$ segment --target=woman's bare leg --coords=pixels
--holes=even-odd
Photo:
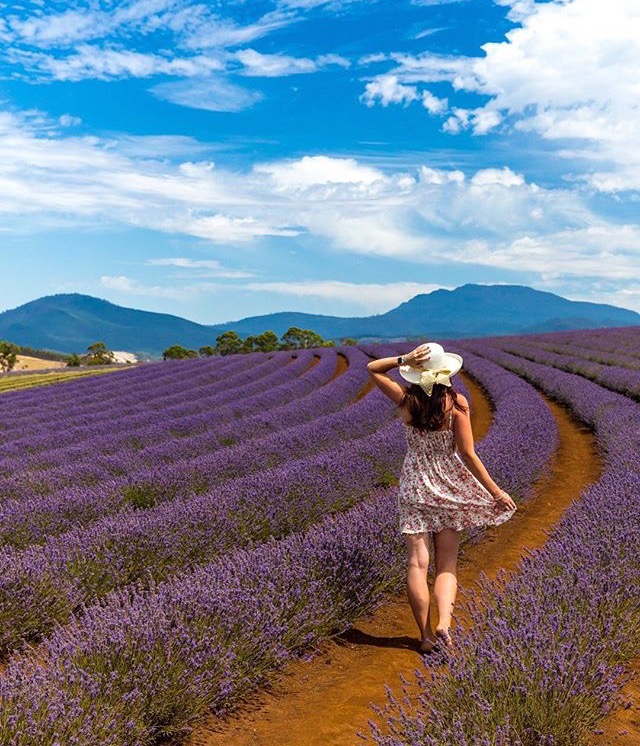
[[[429,553],[427,539],[427,535],[423,533],[416,534],[405,534],[407,550],[407,580],[406,584],[408,599],[419,630],[422,651],[428,651],[431,647],[435,640],[431,631],[429,616],[430,604],[430,597],[427,579],[429,560]]]
[[[436,629],[436,633],[441,632],[446,635],[451,624],[452,614],[457,592],[457,562],[460,537],[460,532],[453,529],[444,529],[434,535],[434,540],[436,571],[434,586],[434,594],[438,611],[439,620]]]

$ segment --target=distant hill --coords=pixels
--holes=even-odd
[[[571,301],[555,294],[536,290],[526,286],[466,284],[453,290],[440,289],[427,294],[420,294],[383,314],[366,317],[342,318],[338,317],[286,312],[248,318],[212,327],[218,332],[232,328],[243,336],[271,329],[280,334],[292,325],[310,328],[327,338],[344,337],[390,338],[428,335],[445,339],[589,328],[640,325],[640,314],[610,305]]]
[[[77,294],[63,294],[44,297],[0,314],[0,338],[19,344],[65,352],[84,352],[89,344],[101,340],[111,349],[126,350],[137,354],[158,355],[170,345],[178,344],[195,349],[214,342],[222,331],[233,329],[243,337],[270,329],[280,336],[291,326],[312,329],[326,338],[354,337],[360,339],[406,338],[419,336],[444,339],[553,331],[586,328],[640,325],[640,314],[610,305],[571,301],[555,294],[517,285],[486,285],[468,284],[452,290],[441,290],[419,295],[383,314],[366,317],[341,317],[291,312],[283,312],[246,318],[231,322],[209,326],[200,324],[175,316],[125,308],[94,297]]]
[[[78,294],[59,294],[34,300],[15,309],[0,313],[0,338],[21,344],[69,353],[73,352],[84,353],[89,345],[102,340],[111,350],[125,350],[130,352],[155,355],[159,354],[172,343],[196,348],[216,341],[209,326],[198,324],[176,316],[125,308],[94,297]]]

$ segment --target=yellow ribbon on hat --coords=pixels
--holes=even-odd
[[[451,386],[450,375],[451,371],[448,369],[442,369],[440,370],[424,370],[421,374],[420,380],[418,384],[425,392],[429,396],[431,395],[434,384],[438,383],[449,387]]]

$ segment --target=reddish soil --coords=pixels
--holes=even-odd
[[[374,382],[371,378],[362,386],[355,397],[355,402],[361,399],[369,393],[375,386]]]
[[[223,720],[210,716],[201,719],[186,742],[188,746],[288,746],[326,745],[347,746],[363,743],[356,733],[369,734],[367,719],[379,721],[370,706],[370,701],[382,706],[386,701],[384,687],[387,683],[398,697],[401,693],[400,674],[414,682],[413,670],[426,671],[416,650],[417,628],[404,595],[390,597],[378,610],[346,633],[326,643],[311,661],[296,660],[276,675],[270,689],[256,692],[240,705],[236,713]],[[536,483],[534,497],[525,505],[521,505],[512,519],[498,527],[489,527],[481,543],[461,547],[458,569],[458,589],[472,587],[481,570],[489,577],[494,577],[501,567],[513,572],[525,551],[545,544],[549,530],[588,484],[598,479],[601,468],[592,434],[553,402],[547,401],[560,429],[560,444],[548,474]],[[486,432],[491,420],[491,412],[479,387],[463,375],[472,399],[474,436],[477,440]],[[458,623],[470,624],[459,611],[453,614],[452,637]],[[437,613],[432,599],[432,627],[437,621]],[[593,746],[604,746],[605,741],[599,741]]]
[[[349,363],[347,357],[341,353],[337,353],[337,365],[336,370],[332,378],[332,381],[339,376],[346,372],[349,367]]]
[[[640,655],[627,663],[626,670],[633,677],[621,690],[615,707],[609,715],[601,721],[597,728],[603,732],[591,736],[587,746],[640,746]]]

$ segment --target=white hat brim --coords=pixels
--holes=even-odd
[[[421,369],[413,367],[409,365],[403,365],[399,367],[400,375],[409,382],[416,384],[420,382],[422,372],[427,369]],[[463,360],[461,356],[454,353],[445,353],[445,368],[450,371],[449,375],[452,376],[459,372],[462,368]]]

